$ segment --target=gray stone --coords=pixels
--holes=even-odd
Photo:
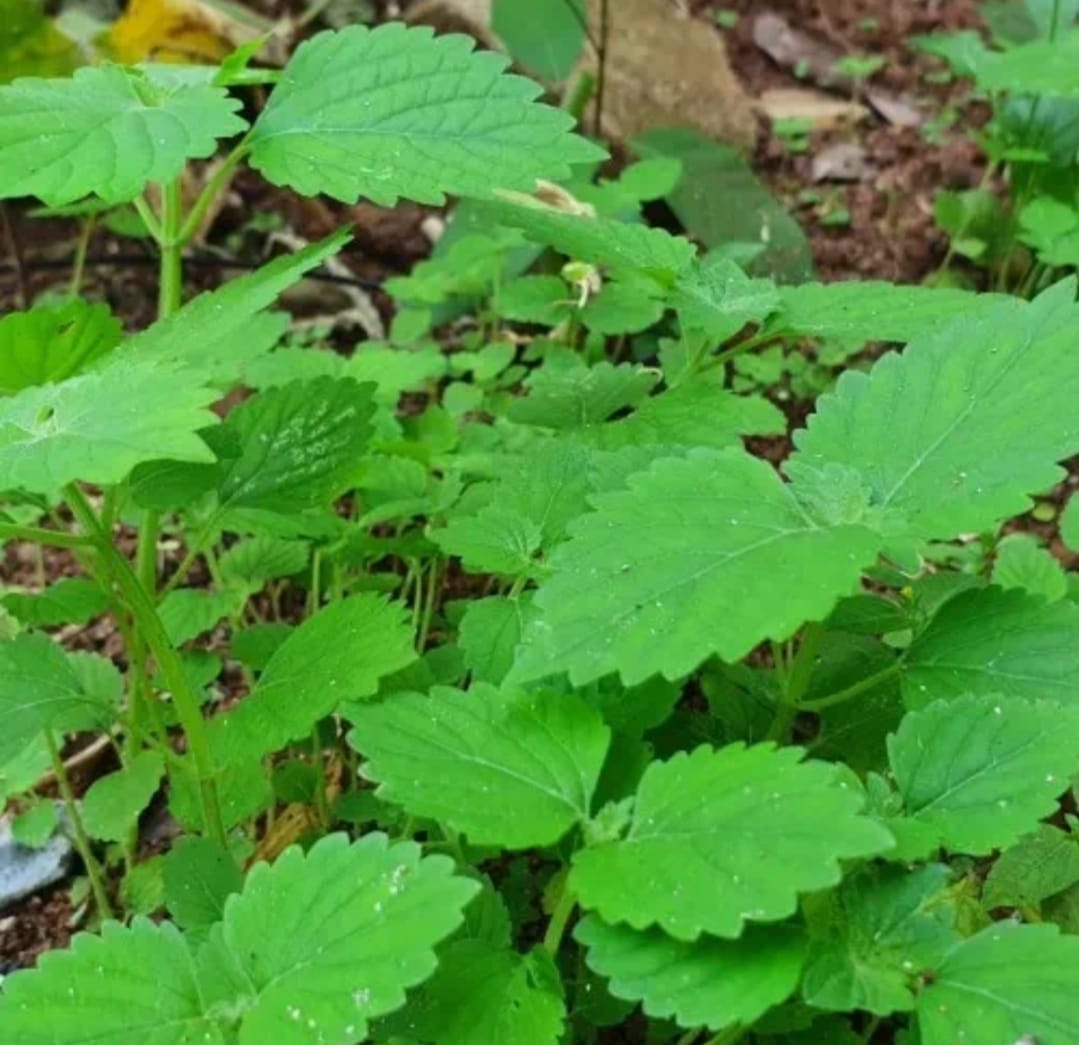
[[[0,910],[65,878],[72,860],[73,848],[63,831],[57,830],[44,847],[37,849],[27,848],[17,843],[11,835],[11,817],[0,818]]]

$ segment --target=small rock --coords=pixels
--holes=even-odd
[[[822,150],[813,157],[811,169],[811,177],[814,182],[829,181],[837,181],[852,182],[861,180],[867,174],[866,155],[865,148],[855,143],[837,143]]]
[[[611,4],[603,120],[604,135],[627,140],[656,127],[671,126],[690,127],[711,138],[749,148],[756,140],[756,124],[751,101],[731,67],[722,34],[710,24],[688,16],[667,0],[619,0]],[[589,0],[590,23],[598,34],[600,0]],[[584,65],[595,73],[595,58],[586,47]]]
[[[605,137],[626,140],[655,127],[673,125],[695,128],[705,136],[747,147],[756,139],[756,123],[750,99],[730,67],[723,35],[709,23],[693,19],[666,0],[616,0],[610,7],[602,131]],[[435,26],[436,31],[466,31],[486,46],[501,47],[490,28],[491,0],[423,0],[408,9],[407,20]],[[595,36],[599,34],[599,0],[589,0],[589,19]],[[590,47],[585,47],[580,68],[596,74],[596,58]],[[591,127],[591,113],[584,125]]]
[[[0,910],[65,878],[73,855],[73,848],[66,835],[58,830],[41,849],[32,849],[19,845],[11,834],[11,817],[2,817],[0,821]]]
[[[805,121],[815,130],[831,130],[843,124],[857,123],[868,115],[868,110],[858,103],[837,98],[816,90],[800,88],[778,88],[763,91],[757,103],[758,110],[771,120],[795,119]]]

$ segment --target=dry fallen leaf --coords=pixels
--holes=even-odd
[[[146,61],[186,63],[218,63],[240,44],[259,35],[256,28],[231,17],[200,0],[130,0],[128,7],[108,31],[106,45],[112,57],[119,61],[130,64]]]
[[[758,110],[770,120],[795,119],[805,121],[816,130],[830,130],[842,124],[857,123],[868,115],[868,110],[858,103],[837,98],[812,89],[800,88],[778,88],[763,91],[757,103]]]

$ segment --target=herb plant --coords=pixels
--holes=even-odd
[[[89,880],[96,927],[2,984],[0,1042],[34,1043],[520,1043],[592,1042],[623,1023],[648,1042],[862,1042],[884,1025],[904,1042],[1067,1045],[1079,1039],[1078,845],[1066,804],[1079,764],[1079,613],[1070,579],[1043,549],[1001,531],[1063,477],[1060,462],[1079,452],[1076,279],[1060,278],[1031,299],[884,283],[783,285],[641,221],[641,204],[670,192],[680,165],[654,156],[611,178],[593,177],[602,150],[571,132],[571,118],[535,101],[540,90],[464,40],[393,25],[317,35],[299,48],[250,126],[229,87],[244,81],[243,55],[216,68],[102,66],[0,88],[0,196],[135,206],[161,250],[159,321],[129,337],[104,306],[74,298],[0,319],[0,536],[65,550],[82,575],[0,598],[9,618],[0,648],[0,773],[29,842],[49,834],[56,814],[30,788],[50,765]],[[433,257],[386,286],[399,308],[389,339],[345,354],[287,339],[276,296],[346,244],[346,230],[184,303],[183,250],[232,171],[246,162],[279,187],[349,201],[465,197]],[[803,341],[829,347],[834,369],[870,340],[904,346],[846,370],[820,398],[781,468],[747,451],[743,439],[783,436],[787,422],[745,364]],[[124,673],[102,655],[66,651],[49,631],[107,613],[125,639]],[[77,797],[64,764],[64,735],[104,734],[119,764]],[[162,793],[183,831],[163,856],[140,851],[138,819]],[[184,196],[184,170],[234,140],[195,199]],[[241,700],[221,701],[224,670],[240,679]]]

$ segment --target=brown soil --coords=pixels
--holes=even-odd
[[[893,126],[874,113],[855,128],[813,134],[807,153],[793,153],[771,133],[762,118],[754,168],[800,220],[808,236],[819,278],[828,280],[870,277],[917,284],[932,273],[943,257],[947,242],[933,222],[932,201],[937,189],[965,189],[977,183],[985,167],[978,149],[960,130],[945,131],[937,144],[928,143],[919,128]],[[753,40],[754,20],[769,11],[843,54],[880,55],[887,63],[869,83],[914,101],[928,118],[963,99],[963,87],[930,83],[924,78],[940,65],[909,48],[910,36],[979,26],[976,0],[922,3],[882,0],[776,0],[765,5],[754,0],[704,0],[692,5],[701,18],[712,20],[718,10],[738,12],[739,20],[734,28],[724,30],[732,63],[753,98],[772,88],[813,87],[789,69],[779,67]],[[810,170],[815,153],[841,140],[856,142],[865,148],[867,177],[854,185],[812,184]],[[819,219],[842,205],[850,212],[850,225],[830,227]],[[799,194],[810,186],[827,199],[828,207],[800,205]],[[966,105],[959,120],[979,124],[986,115],[976,107]],[[829,92],[845,100],[851,94],[839,89]]]

